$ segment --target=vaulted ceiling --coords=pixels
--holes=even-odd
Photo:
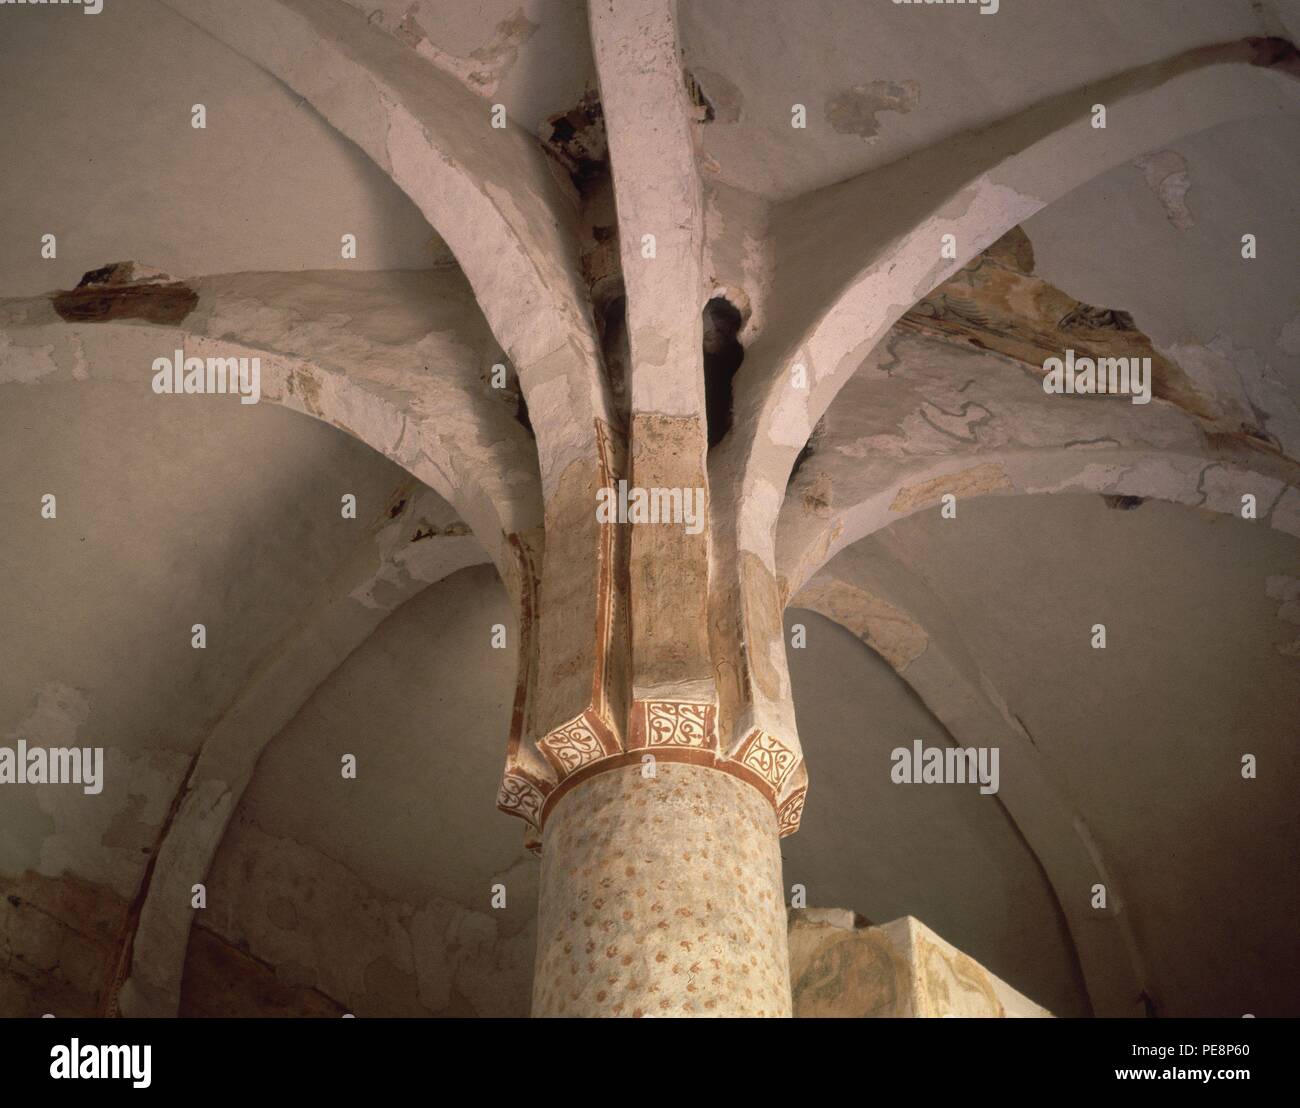
[[[565,401],[523,408],[511,356],[577,302],[559,270],[537,276],[546,304],[475,229],[452,166],[538,242],[552,242],[546,189],[575,198],[572,121],[597,81],[585,5],[577,0],[277,0],[251,6],[190,0],[107,0],[104,12],[0,8],[0,71],[10,92],[0,130],[0,626],[0,740],[104,746],[110,771],[101,797],[55,788],[0,793],[0,1015],[101,1012],[125,954],[136,959],[137,1010],[208,1014],[524,1015],[529,1003],[538,869],[515,824],[494,810],[514,698],[514,654],[492,648],[492,629],[515,621],[503,536],[539,529],[551,457],[567,448]],[[786,884],[881,923],[910,913],[1056,1014],[1296,1015],[1300,981],[1293,922],[1300,913],[1300,754],[1300,321],[1294,293],[1300,124],[1296,53],[1300,5],[1289,0],[1099,0],[1091,5],[1003,4],[998,14],[874,3],[682,0],[682,60],[699,100],[694,149],[704,192],[707,278],[743,315],[732,433],[718,455],[744,494],[780,504],[774,554],[788,634],[801,624],[807,645],[787,652],[811,788],[801,831],[783,842]],[[67,323],[49,300],[93,269],[127,259],[166,271],[198,295],[184,323]],[[1149,351],[1158,364],[1154,402],[1046,396],[1042,359],[1069,345]],[[181,343],[200,352],[264,354],[264,403],[154,395],[146,366]],[[1002,747],[1001,793],[891,785],[889,751],[916,741]],[[919,261],[889,319],[889,259],[947,226],[950,200],[979,246],[944,272]],[[772,352],[798,348],[827,364],[822,406],[792,415],[771,400]],[[1059,116],[1061,98],[1092,89],[1111,106],[1105,140]],[[406,163],[393,102],[446,145],[441,162]],[[514,154],[484,153],[491,104],[506,106]],[[191,928],[190,887],[202,880],[209,900]],[[267,27],[321,46],[295,55]],[[1021,191],[996,176],[1014,162]]]

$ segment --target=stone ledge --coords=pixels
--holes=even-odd
[[[910,915],[881,926],[871,925],[848,909],[796,909],[789,912],[789,944],[794,1016],[799,1017],[864,1018],[1050,1018],[1051,1013],[1018,992]]]

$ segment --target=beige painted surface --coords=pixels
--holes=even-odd
[[[829,910],[793,910],[790,925],[791,980],[796,1017],[835,1018],[1048,1018],[1052,1014],[1011,987],[910,915],[881,926],[858,924],[852,914]]]
[[[123,1012],[524,1015],[532,993],[537,909],[590,895],[552,856],[609,859],[575,831],[590,812],[624,807],[625,763],[660,743],[689,760],[660,766],[684,803],[666,824],[665,849],[701,827],[741,855],[772,902],[725,901],[748,937],[716,955],[737,973],[659,985],[673,1004],[782,1012],[779,907],[795,886],[878,919],[920,918],[968,958],[1060,1015],[1295,1015],[1295,752],[1300,333],[1294,302],[1297,5],[1291,0],[1098,0],[1090,5],[1006,4],[996,17],[956,6],[573,0],[112,0],[92,19],[70,5],[0,5],[0,66],[22,93],[0,123],[0,473],[0,738],[104,744],[111,776],[100,798],[42,785],[0,798],[0,1014],[83,1014]],[[1069,303],[1139,342],[1175,371],[1149,408],[1044,396],[1036,365]],[[173,271],[199,299],[181,324],[64,322],[46,295],[120,259]],[[638,470],[659,482],[708,485],[710,526],[693,538],[596,524],[595,489]],[[266,365],[264,406],[148,392],[149,363],[179,342],[192,354],[257,353]],[[1002,750],[999,795],[894,787],[888,751],[917,738]],[[700,422],[701,306],[718,295],[742,314],[731,436],[706,454]],[[1036,262],[970,303],[958,291],[966,265],[1022,223]],[[908,932],[940,974],[916,996],[985,997],[984,979],[936,939]],[[710,911],[705,874],[675,866],[642,844],[685,909]],[[581,1005],[628,1004],[607,988],[579,963]],[[347,784],[336,756],[356,747],[363,775]],[[1085,646],[1096,621],[1112,633],[1104,655]],[[205,653],[187,645],[195,621],[209,624]],[[199,915],[187,893],[200,880],[212,895]],[[1098,99],[1112,111],[1105,132],[1088,123]],[[58,520],[39,518],[44,493],[59,494]],[[657,233],[657,259],[641,266],[643,234]],[[342,493],[358,495],[358,519],[339,517]],[[736,993],[746,963],[765,983]]]
[[[790,1016],[790,993],[777,828],[770,805],[754,788],[722,773],[695,766],[662,762],[648,778],[640,765],[604,772],[578,785],[557,806],[544,835],[533,1016]]]

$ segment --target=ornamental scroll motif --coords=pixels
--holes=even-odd
[[[500,810],[509,814],[520,816],[537,826],[539,820],[544,798],[540,790],[525,778],[508,772],[504,777],[498,794],[497,805]]]
[[[798,830],[806,798],[806,789],[800,789],[789,796],[779,809],[777,815],[779,835],[783,837],[788,836]]]
[[[539,742],[538,746],[564,777],[584,766],[603,757],[607,754],[596,733],[585,719],[580,718],[552,732]]]
[[[739,760],[765,780],[774,790],[778,790],[797,762],[796,754],[767,732],[758,731],[753,734],[744,747]]]
[[[707,707],[702,704],[678,702],[653,702],[646,703],[646,746],[703,747],[707,745]]]

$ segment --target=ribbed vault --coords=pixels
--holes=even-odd
[[[1248,989],[1209,988],[1153,947],[1167,917],[1143,896],[1187,894],[1186,882],[1151,878],[1134,806],[1100,799],[1108,764],[1081,757],[1071,711],[1087,696],[1135,696],[1119,671],[1064,670],[1056,718],[1015,670],[993,664],[970,596],[1022,613],[1011,572],[955,585],[954,543],[995,564],[1037,520],[1104,541],[1153,575],[1166,558],[1208,588],[1216,577],[1171,544],[1223,553],[1221,619],[1270,683],[1201,754],[1228,767],[1255,746],[1294,771],[1273,733],[1295,699],[1295,543],[1300,537],[1300,326],[1277,273],[1297,226],[1285,183],[1294,179],[1300,65],[1283,16],[1226,3],[1108,54],[1110,29],[1092,28],[1094,53],[1056,41],[1060,71],[1036,84],[998,72],[981,111],[958,99],[926,44],[963,41],[957,20],[922,31],[887,4],[843,36],[897,41],[914,66],[888,95],[855,79],[833,25],[811,18],[792,55],[831,50],[815,97],[789,69],[729,71],[711,6],[660,0],[483,6],[455,33],[437,30],[440,5],[313,0],[163,0],[147,5],[198,72],[238,76],[244,110],[279,121],[288,150],[341,181],[293,234],[314,264],[282,269],[298,242],[214,248],[211,265],[251,258],[249,271],[95,277],[111,262],[169,263],[151,222],[183,219],[182,190],[134,194],[118,233],[15,200],[6,233],[31,244],[57,223],[59,280],[46,286],[26,259],[0,275],[0,424],[11,444],[3,511],[31,515],[57,484],[61,528],[15,530],[7,607],[39,594],[40,614],[22,618],[2,707],[6,734],[118,732],[136,780],[87,831],[72,808],[31,803],[0,836],[0,873],[17,901],[86,897],[103,915],[67,1005],[127,1016],[221,1009],[199,995],[214,970],[274,977],[286,1008],[436,1011],[523,1012],[488,980],[522,977],[536,925],[543,967],[561,963],[558,889],[577,869],[545,861],[540,914],[494,917],[456,899],[505,881],[535,892],[532,847],[585,840],[572,812],[655,754],[726,834],[727,819],[771,831],[770,858],[741,851],[736,868],[761,875],[817,796],[818,769],[910,737],[863,735],[791,645],[789,624],[810,610],[823,617],[820,659],[881,689],[880,719],[967,747],[1000,746],[1005,786],[989,811],[952,807],[1029,905],[1017,926],[1041,936],[1030,975],[1063,1011],[1127,1015],[1247,1004]],[[434,867],[449,896],[397,862],[360,875],[382,852],[364,835],[333,854],[306,797],[350,804],[318,781],[294,794],[284,775],[318,724],[331,765],[381,684],[397,750],[417,759],[419,717],[454,790],[481,785],[482,743],[500,744],[496,804],[527,825],[517,851],[465,826],[465,860]],[[66,543],[79,518],[96,520],[111,564],[165,549],[148,589],[182,582],[166,609],[189,627],[189,596],[214,608],[239,593],[241,557],[300,567],[301,580],[214,681],[178,665],[203,705],[168,736],[141,683],[106,717],[112,622],[143,652],[158,627],[60,581],[88,568],[63,549],[38,573],[45,542]],[[178,538],[149,507],[149,466],[198,466],[207,427],[257,463],[220,469],[251,546],[187,579]],[[1154,360],[1151,401],[1045,393],[1044,361],[1065,350]],[[260,402],[155,395],[148,368],[172,356],[259,359]],[[600,491],[619,482],[700,492],[700,527],[626,526],[595,511]],[[354,905],[370,961],[351,973],[303,900],[271,886],[319,879],[322,902]],[[394,841],[419,850],[418,800],[391,766],[396,815],[366,791],[344,823],[390,818]],[[327,497],[278,509],[264,493],[279,451],[295,449]],[[1108,217],[1145,252],[1112,278],[1079,228]],[[1196,659],[1147,640],[1141,670],[1159,688],[1221,656],[1207,640]],[[59,444],[89,434],[97,404],[114,417],[93,473],[55,465]],[[451,717],[483,721],[443,727],[440,695],[386,687],[422,651],[447,686]],[[255,884],[197,924],[189,890],[243,871]],[[837,786],[836,828],[815,845],[869,851]],[[1002,902],[936,865],[936,897],[979,896],[984,921]],[[26,1005],[61,972],[17,952]],[[93,606],[66,665],[53,660],[73,602]],[[1057,640],[1035,623],[1008,651],[1024,667]],[[1250,309],[1204,322],[1223,284],[1245,287]],[[1152,623],[1190,633],[1183,611],[1164,593],[1150,598]],[[1175,793],[1212,823],[1215,791],[1180,778]],[[1061,566],[1062,611],[1100,601]],[[763,56],[785,15],[775,6],[744,48]],[[137,11],[109,33],[158,53]],[[1281,820],[1276,780],[1260,790],[1259,828]],[[75,514],[120,490],[127,518]],[[333,259],[333,244],[357,229],[373,253]],[[1285,862],[1262,850],[1251,872],[1262,889]],[[339,497],[361,492],[353,532],[339,531]],[[38,55],[58,40],[26,21],[18,35]],[[1175,758],[1177,711],[1149,757]],[[563,1012],[564,996],[539,976],[537,1005]],[[1219,144],[1258,159],[1244,181]],[[239,213],[204,233],[238,240]],[[1259,237],[1259,265],[1242,261],[1245,233]],[[1087,891],[1108,887],[1111,908],[1098,914]],[[272,570],[248,578],[273,603]],[[27,126],[38,162],[60,164]],[[790,126],[799,95],[814,126]],[[486,688],[504,658],[514,682]],[[110,95],[120,117],[136,92]]]

